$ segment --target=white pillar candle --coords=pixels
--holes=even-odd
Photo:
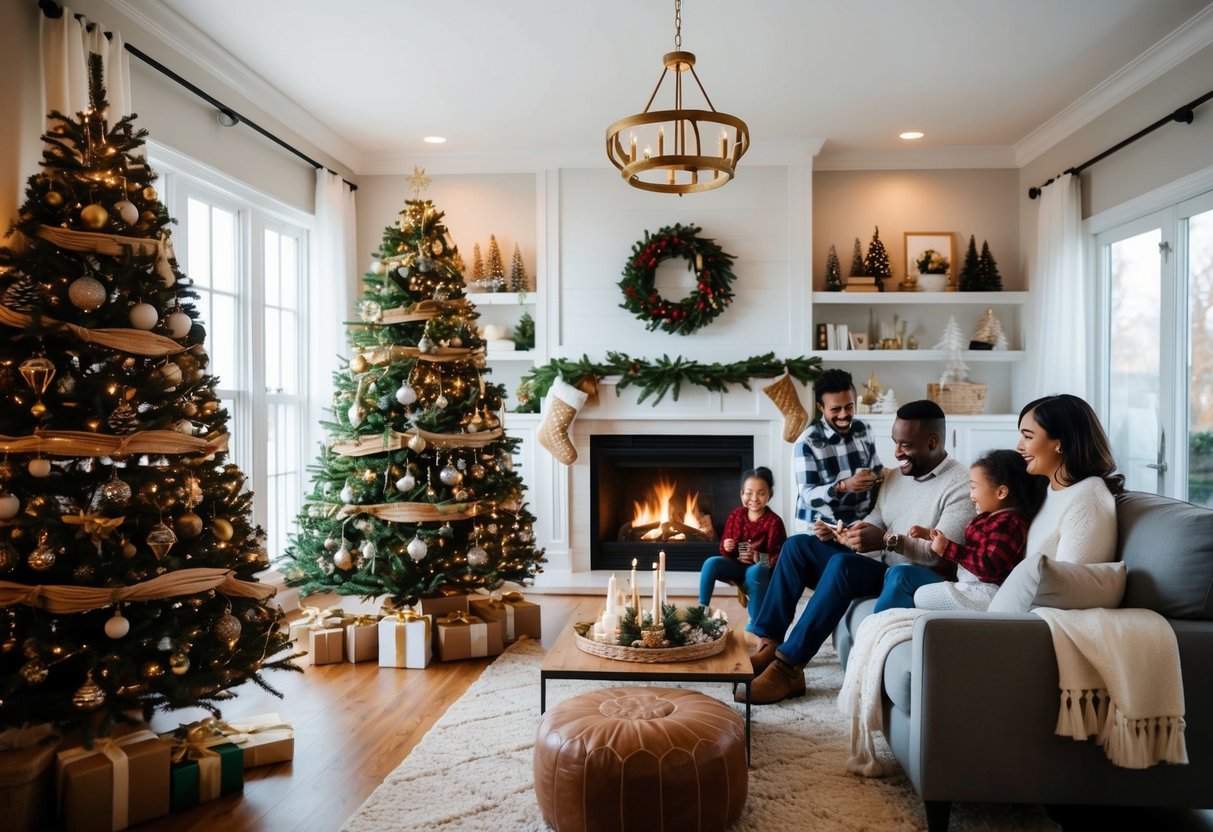
[[[669,603],[666,594],[666,555],[664,550],[659,550],[658,572],[661,589],[660,595],[662,604]]]
[[[634,558],[632,564],[631,579],[632,601],[632,605],[635,611],[637,627],[641,624],[640,605],[640,600],[638,587],[637,566],[637,559]]]
[[[612,574],[608,582],[607,595],[605,608],[606,614],[615,614],[616,610],[617,583],[615,574]]]
[[[661,620],[661,593],[659,585],[658,563],[652,563],[653,577],[653,602],[652,607],[653,625],[658,627]]]

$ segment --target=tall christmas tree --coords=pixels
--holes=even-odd
[[[971,234],[963,265],[959,275],[959,291],[980,291],[979,257],[975,242],[975,237]]]
[[[261,530],[249,521],[251,498],[239,467],[226,462],[228,416],[216,395],[188,278],[177,268],[167,230],[171,221],[153,185],[155,175],[139,153],[147,131],[134,129],[133,115],[109,122],[100,57],[90,57],[90,109],[71,118],[53,111],[40,172],[29,177],[12,247],[0,251],[0,521],[0,728],[35,721],[74,725],[103,734],[128,712],[201,706],[210,709],[246,679],[272,691],[262,677],[264,669],[296,668],[281,652],[288,642],[277,626],[282,613],[265,603],[272,590],[252,577],[268,563]]]
[[[529,284],[527,274],[518,243],[516,243],[513,252],[510,274],[509,285],[510,291],[523,295],[529,290]]]
[[[978,262],[978,282],[980,291],[1002,291],[1002,280],[996,262],[991,253],[987,241],[983,240],[982,250]]]
[[[831,245],[828,253],[826,267],[826,279],[825,290],[835,292],[842,291],[844,287],[842,280],[840,262],[835,247]]]
[[[332,440],[318,460],[313,488],[299,517],[299,532],[289,551],[288,582],[309,592],[330,591],[346,595],[389,596],[398,607],[446,586],[471,589],[529,580],[539,571],[543,552],[534,547],[533,518],[524,501],[525,487],[512,465],[511,453],[520,441],[504,434],[498,413],[503,410],[503,387],[485,381],[484,346],[474,322],[479,315],[465,297],[456,250],[432,202],[418,198],[428,180],[420,170],[411,178],[417,197],[407,201],[399,224],[385,229],[377,260],[363,278],[365,290],[359,306],[362,323],[349,326],[349,341],[356,351],[347,368],[335,374],[335,421],[325,424]]]
[[[873,238],[869,245],[866,259],[864,264],[866,275],[876,277],[879,291],[884,291],[884,280],[890,278],[892,274],[889,258],[882,242],[879,237],[879,228],[875,227]]]
[[[506,286],[506,277],[504,265],[500,249],[494,235],[490,235],[490,240],[486,266],[486,274],[484,279],[487,290],[495,292],[503,290]]]
[[[852,262],[849,273],[850,276],[865,276],[866,272],[860,239],[856,237],[854,243]]]
[[[477,242],[473,247],[473,253],[472,274],[468,282],[471,287],[478,290],[485,290],[485,278],[484,265],[479,245]]]

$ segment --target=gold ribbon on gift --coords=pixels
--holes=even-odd
[[[51,431],[35,430],[34,434],[19,437],[0,435],[0,451],[7,453],[38,453],[57,456],[92,457],[119,457],[142,454],[165,455],[189,454],[206,456],[227,450],[228,438],[226,434],[210,439],[188,436],[175,431],[161,430],[148,430],[120,436],[79,431]]]
[[[395,617],[397,621],[405,623],[419,621],[424,621],[425,639],[431,639],[431,616],[418,614],[412,607],[395,611]]]
[[[149,740],[158,740],[157,736],[149,730],[139,730],[116,739],[106,737],[95,740],[92,749],[80,747],[58,752],[57,762],[59,805],[62,807],[67,766],[73,762],[98,754],[103,754],[111,763],[113,771],[112,782],[112,806],[111,829],[126,829],[129,824],[129,798],[131,785],[128,758],[122,747]]]
[[[439,620],[439,623],[446,624],[472,624],[466,611],[459,610],[454,610]]]
[[[431,319],[440,315],[452,312],[462,312],[468,305],[467,299],[462,298],[444,301],[424,300],[407,307],[400,307],[384,310],[379,320],[374,323],[391,324],[407,323]]]
[[[111,256],[145,256],[154,255],[156,259],[155,268],[166,286],[171,286],[176,278],[172,271],[170,260],[176,258],[170,237],[167,233],[158,239],[133,237],[104,233],[79,231],[43,225],[35,232],[38,236],[60,247],[75,251],[96,253]]]
[[[111,328],[93,329],[65,322],[46,316],[41,316],[39,322],[45,326],[65,330],[81,342],[93,344],[128,353],[151,357],[157,357],[184,352],[189,348],[167,337],[143,330],[128,328]],[[25,329],[33,325],[33,317],[0,304],[0,323],[16,328]]]
[[[355,616],[352,620],[348,618],[344,621],[347,626],[363,627],[377,624],[381,616],[370,614],[360,614]]]
[[[21,604],[55,613],[82,612],[132,601],[150,600],[197,594],[213,589],[226,595],[263,600],[275,594],[274,586],[237,579],[233,570],[217,568],[189,568],[167,573],[137,584],[113,588],[89,587],[69,585],[31,585],[0,581],[0,608]]]
[[[476,600],[483,600],[488,602],[491,606],[499,608],[526,601],[524,595],[521,591],[513,590],[504,592],[498,589],[490,591],[483,588],[476,588],[475,593],[486,597]]]
[[[358,353],[372,366],[382,366],[410,359],[419,359],[432,363],[469,362],[476,368],[484,368],[485,356],[483,347],[468,348],[460,347],[440,347],[425,353],[416,347],[400,346],[383,346]]]
[[[404,449],[411,438],[416,435],[424,439],[428,446],[444,449],[461,448],[481,448],[499,439],[505,434],[502,428],[471,433],[449,434],[429,432],[419,428],[409,432],[394,431],[334,443],[331,447],[333,452],[343,456],[356,457]]]
[[[342,626],[348,618],[341,608],[319,608],[305,605],[302,609],[302,614],[300,618],[295,620],[290,623],[291,628],[314,629],[324,629]]]
[[[388,522],[410,523],[446,520],[465,520],[475,516],[481,512],[481,505],[475,502],[446,505],[427,503],[398,502],[375,504],[353,504],[340,506],[335,513],[337,517],[346,517],[358,514],[368,514]]]
[[[209,718],[186,726],[185,738],[175,738],[172,743],[173,747],[171,759],[174,764],[188,760],[196,762],[199,768],[199,802],[206,802],[217,798],[221,795],[222,777],[222,762],[218,753],[211,746],[231,742],[228,738],[219,733],[216,721]]]

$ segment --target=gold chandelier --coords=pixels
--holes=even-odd
[[[628,183],[634,187],[654,192],[683,194],[710,190],[723,186],[734,176],[735,166],[750,147],[749,127],[740,118],[716,111],[694,69],[695,55],[681,50],[681,0],[675,0],[675,51],[663,55],[664,69],[643,112],[618,120],[606,130],[607,156]],[[682,73],[689,70],[709,109],[683,109]],[[674,109],[649,111],[670,69],[675,70]],[[638,143],[643,149],[638,155]]]

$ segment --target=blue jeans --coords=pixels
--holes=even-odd
[[[788,538],[781,549],[764,601],[750,627],[753,633],[781,644],[779,654],[792,665],[806,664],[814,656],[842,618],[852,600],[880,594],[887,567],[884,563],[854,552],[838,543],[822,541],[810,534],[797,534]],[[797,603],[806,587],[815,590],[805,610],[789,634]]]
[[[745,565],[735,558],[714,555],[706,560],[701,569],[698,604],[706,606],[710,603],[716,581],[744,583],[749,598],[747,630],[753,632],[752,625],[765,595],[772,569],[759,563]]]
[[[914,608],[914,592],[921,586],[947,580],[942,576],[929,568],[901,563],[888,569],[883,588],[874,608],[874,612],[880,612],[892,608]]]

